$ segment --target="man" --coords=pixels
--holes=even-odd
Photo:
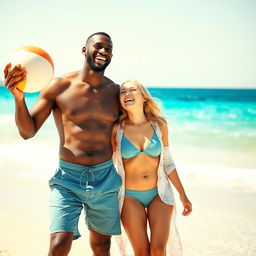
[[[84,65],[81,71],[70,73],[62,77],[54,79],[47,88],[42,91],[36,103],[29,112],[26,105],[23,92],[17,89],[16,85],[26,78],[26,71],[19,64],[10,71],[10,63],[5,67],[5,84],[14,96],[16,107],[16,122],[20,134],[25,140],[34,136],[51,113],[53,113],[60,140],[59,152],[60,164],[55,174],[49,182],[52,190],[50,208],[51,232],[49,256],[60,256],[68,255],[72,244],[72,240],[80,236],[78,229],[78,220],[83,207],[85,211],[87,225],[90,232],[90,244],[95,256],[109,255],[111,235],[121,234],[117,198],[117,194],[121,184],[121,180],[113,166],[112,160],[111,133],[112,127],[119,114],[119,86],[104,75],[104,71],[111,61],[112,55],[112,41],[109,35],[103,32],[99,32],[90,36],[87,40],[86,45],[82,48],[82,52],[85,57]]]

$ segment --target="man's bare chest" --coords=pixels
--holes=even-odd
[[[116,96],[109,90],[104,90],[100,91],[96,90],[95,91],[91,90],[90,91],[78,90],[68,90],[58,98],[57,104],[61,110],[62,114],[63,114],[69,119],[83,119],[94,118],[105,119],[111,121],[115,121],[117,117],[119,110],[119,102]]]

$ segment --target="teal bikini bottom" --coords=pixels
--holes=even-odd
[[[126,189],[125,191],[125,195],[129,196],[135,199],[141,203],[146,209],[148,206],[152,201],[158,194],[158,192],[157,188],[152,188],[154,189],[146,190],[141,190],[143,191],[135,190],[130,190]]]

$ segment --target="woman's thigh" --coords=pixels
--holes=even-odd
[[[128,196],[125,196],[124,202],[122,210],[121,217],[122,223],[124,227],[128,237],[132,245],[135,255],[148,255],[149,249],[149,240],[147,234],[147,215],[146,211],[144,207],[140,202],[133,198]]]
[[[157,196],[150,204],[148,208],[148,216],[149,224],[151,232],[151,237],[150,241],[151,247],[166,247],[169,235],[171,218],[173,209],[173,206],[169,205],[166,204],[162,202],[159,196]]]

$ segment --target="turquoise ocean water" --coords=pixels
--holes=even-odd
[[[176,144],[183,145],[193,145],[201,147],[222,148],[228,148],[234,150],[255,150],[256,146],[256,90],[220,89],[185,89],[163,88],[148,88],[153,97],[157,98],[161,105],[163,110],[163,114],[168,118],[172,138]],[[10,116],[14,114],[14,102],[12,96],[5,87],[0,86],[0,116],[2,120],[5,116]],[[31,107],[38,97],[38,92],[31,94],[26,94],[26,100],[29,107]],[[47,124],[54,129],[51,125]]]
[[[247,150],[256,148],[256,90],[221,89],[161,89],[151,88],[150,93],[161,100],[164,114],[168,117],[170,126],[175,133],[175,138],[179,143],[197,145],[204,147],[211,147],[220,148],[227,147],[235,149]]]

